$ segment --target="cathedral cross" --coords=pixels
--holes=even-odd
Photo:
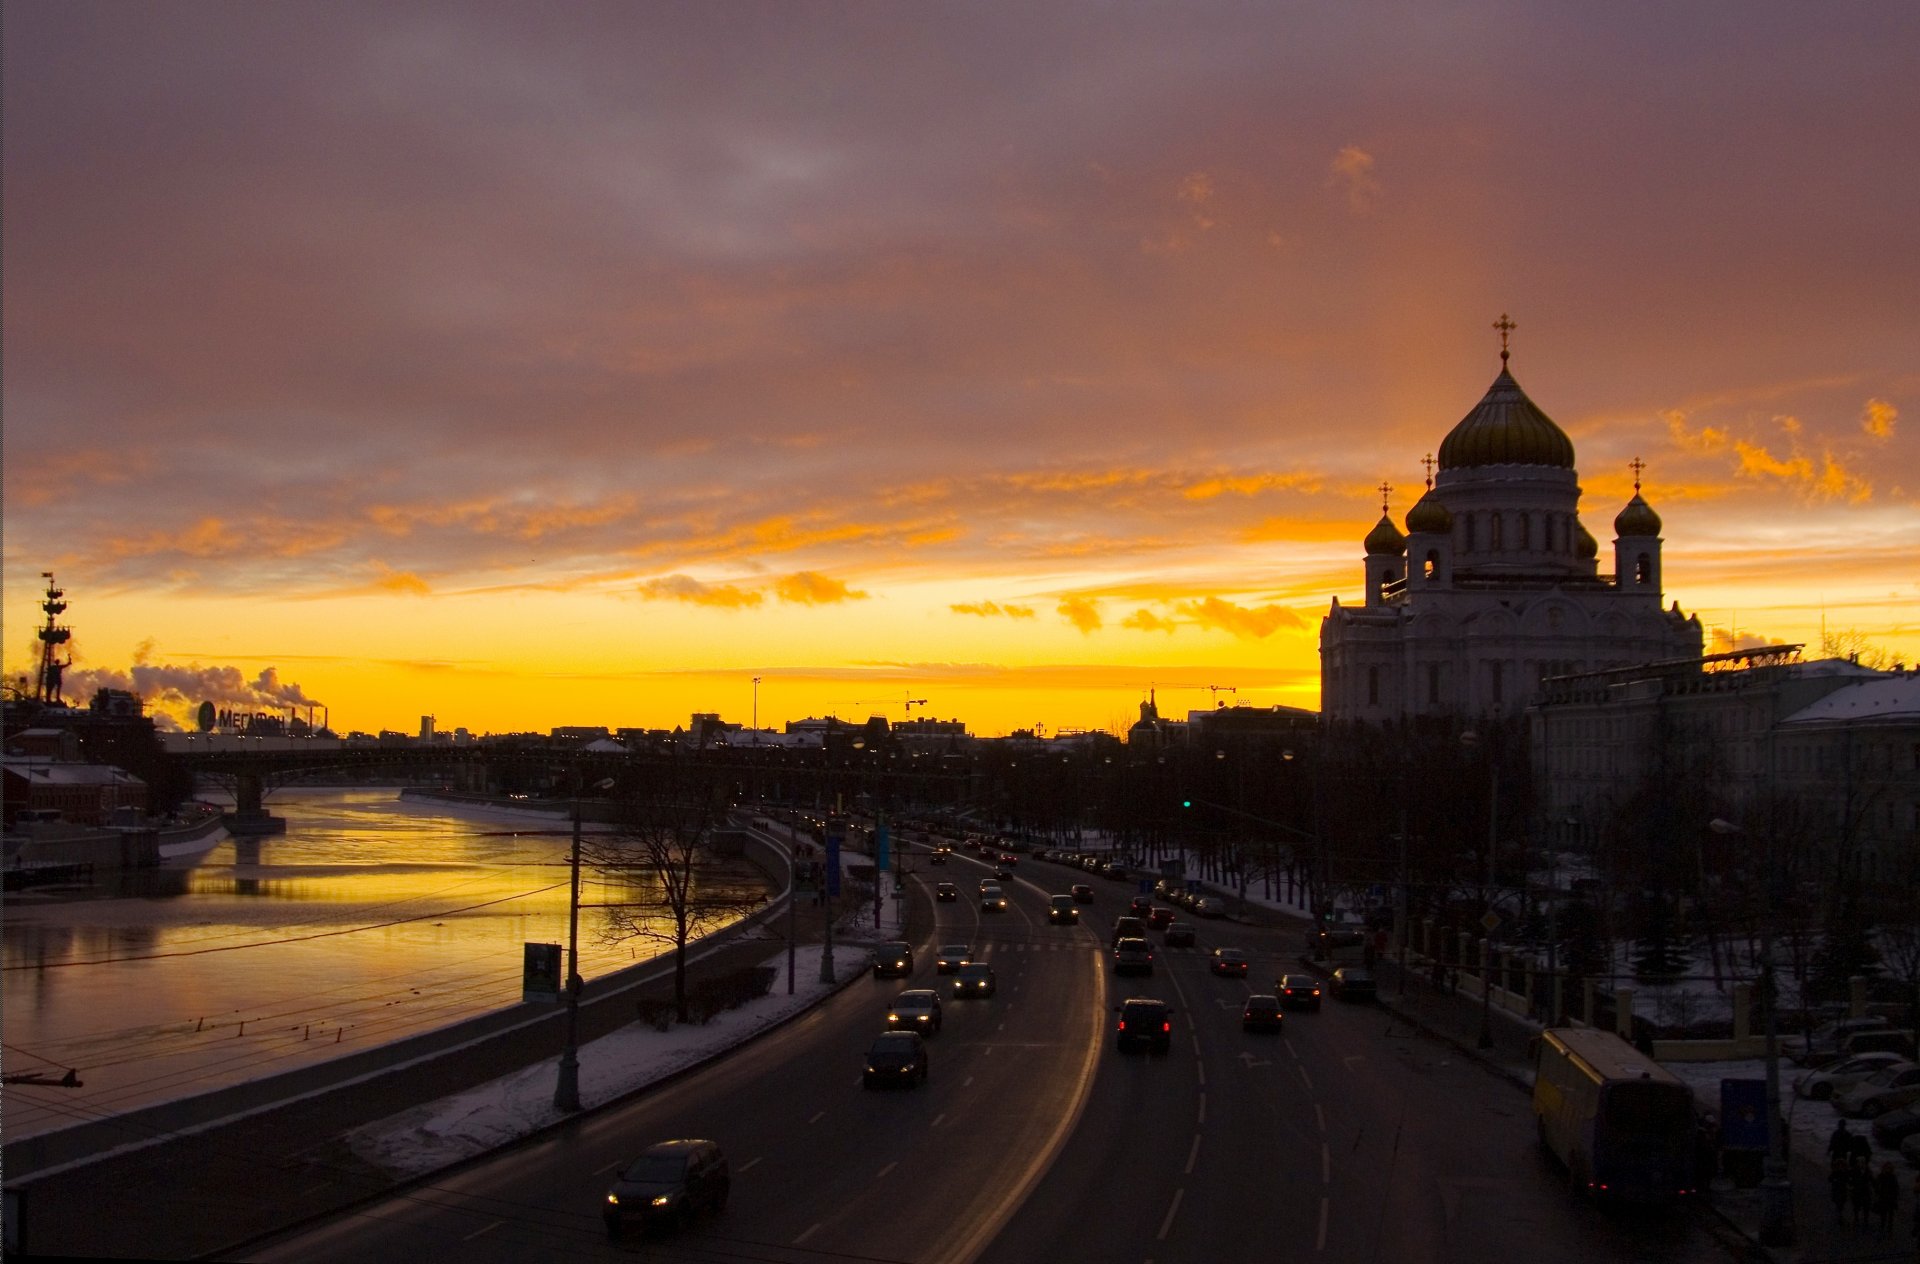
[[[1641,490],[1641,474],[1645,467],[1645,462],[1636,456],[1629,464],[1634,473],[1634,490],[1637,496]]]
[[[1501,340],[1501,358],[1504,366],[1508,362],[1509,352],[1508,342],[1510,334],[1517,326],[1504,311],[1499,319],[1491,326],[1499,332]]]
[[[1378,487],[1383,499],[1382,508],[1383,516],[1389,512],[1389,503],[1388,498],[1392,489],[1389,482],[1384,481]]]
[[[1436,463],[1434,456],[1430,453],[1422,459],[1422,463],[1426,470],[1426,487],[1431,490],[1433,483],[1433,470]]]

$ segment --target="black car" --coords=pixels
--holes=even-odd
[[[1317,1011],[1321,1008],[1321,989],[1317,980],[1306,974],[1286,974],[1277,979],[1275,990],[1284,1005],[1291,1008],[1305,1008]]]
[[[1125,1052],[1144,1047],[1155,1053],[1169,1052],[1171,1039],[1171,1009],[1165,1001],[1151,998],[1130,998],[1117,1007],[1119,1017],[1116,1032],[1116,1049]]]
[[[1246,978],[1249,970],[1249,963],[1246,954],[1240,949],[1227,947],[1213,949],[1209,961],[1210,972],[1217,976]]]
[[[958,897],[958,889],[954,883],[946,881],[936,883],[936,900],[940,902],[956,902]]]
[[[890,1085],[898,1085],[911,1088],[928,1080],[928,1064],[925,1043],[919,1034],[909,1031],[890,1031],[877,1037],[868,1051],[863,1077],[863,1088]]]
[[[1373,976],[1365,970],[1357,967],[1339,967],[1332,973],[1330,989],[1334,998],[1345,1001],[1372,1001],[1377,999],[1377,985]]]
[[[995,995],[997,985],[996,974],[989,963],[969,961],[958,969],[954,992],[956,997],[977,996],[982,997]]]
[[[710,1140],[684,1139],[661,1142],[647,1148],[618,1174],[604,1201],[603,1218],[608,1235],[616,1239],[627,1225],[685,1227],[702,1209],[719,1213],[725,1208],[731,1183],[727,1161],[718,1144]]]
[[[1049,898],[1048,920],[1050,924],[1077,925],[1080,919],[1080,912],[1072,896],[1056,894]]]
[[[1167,947],[1180,946],[1190,947],[1195,945],[1195,935],[1192,926],[1188,923],[1176,920],[1168,923],[1163,934],[1163,942]]]
[[[1281,1032],[1284,1028],[1284,1013],[1278,997],[1266,994],[1256,994],[1248,997],[1243,1008],[1243,1032]]]
[[[1086,884],[1073,884],[1070,888],[1070,893],[1076,903],[1091,903],[1095,899],[1093,888]]]
[[[904,941],[890,941],[877,944],[873,950],[873,976],[877,978],[910,976],[913,970],[912,946]]]

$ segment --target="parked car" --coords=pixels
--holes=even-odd
[[[996,976],[992,966],[984,962],[969,962],[958,970],[955,986],[955,997],[983,997],[995,995],[996,987]]]
[[[1116,1047],[1121,1053],[1143,1047],[1154,1053],[1167,1053],[1170,1048],[1172,1010],[1166,1002],[1155,998],[1129,998],[1116,1007],[1119,1015],[1116,1031]]]
[[[1335,999],[1352,1002],[1377,1000],[1377,984],[1372,974],[1362,968],[1344,966],[1334,970],[1330,982],[1330,991]]]
[[[1220,918],[1225,916],[1226,908],[1224,900],[1219,897],[1210,896],[1200,898],[1194,907],[1194,911],[1198,916],[1212,918]]]
[[[619,1171],[603,1203],[603,1221],[609,1238],[619,1238],[627,1225],[686,1227],[700,1211],[723,1212],[730,1191],[730,1175],[726,1157],[717,1143],[703,1139],[678,1139],[653,1144]]]
[[[904,941],[889,941],[877,944],[873,950],[872,961],[872,971],[875,978],[910,976],[913,970],[912,946]]]
[[[1887,1112],[1874,1118],[1871,1129],[1874,1140],[1880,1146],[1900,1149],[1905,1155],[1907,1140],[1920,1135],[1920,1103],[1913,1103]]]
[[[1169,947],[1179,946],[1192,947],[1195,942],[1195,935],[1191,923],[1176,921],[1169,922],[1163,933],[1163,943]]]
[[[1153,974],[1153,956],[1151,946],[1144,937],[1128,936],[1118,939],[1112,952],[1115,975]]]
[[[927,1080],[929,1066],[924,1042],[920,1034],[910,1031],[889,1031],[877,1037],[869,1048],[863,1075],[863,1088],[890,1085],[898,1085],[910,1088]]]
[[[1902,1060],[1873,1073],[1848,1090],[1833,1098],[1835,1107],[1842,1115],[1850,1117],[1867,1117],[1884,1112],[1889,1106],[1882,1105],[1879,1109],[1870,1110],[1866,1104],[1884,1092],[1920,1084],[1920,1064]]]
[[[1268,994],[1256,994],[1248,997],[1244,1003],[1242,1023],[1244,1032],[1279,1032],[1284,1030],[1284,1013],[1278,997]]]
[[[890,1029],[914,1030],[926,1035],[940,1032],[942,1022],[940,1003],[937,995],[932,989],[910,989],[901,993],[889,1008],[887,1022]]]
[[[1877,1052],[1848,1057],[1840,1057],[1825,1065],[1801,1076],[1794,1082],[1794,1092],[1799,1097],[1815,1101],[1831,1100],[1836,1094],[1848,1091],[1875,1073],[1895,1063],[1906,1061],[1899,1054],[1891,1052]]]
[[[1789,1048],[1790,1056],[1803,1065],[1815,1065],[1847,1052],[1845,1045],[1848,1038],[1859,1033],[1888,1029],[1893,1026],[1888,1019],[1879,1015],[1867,1015],[1833,1020],[1817,1027],[1803,1040],[1784,1042]]]

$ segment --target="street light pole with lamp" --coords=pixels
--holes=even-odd
[[[578,917],[580,902],[580,873],[582,832],[580,773],[575,769],[571,827],[568,957],[564,1046],[560,1057],[553,1103],[557,1109],[571,1113],[581,1110],[578,1083],[578,1005],[583,982],[578,972]],[[608,777],[595,784],[594,789],[607,789],[615,783]]]
[[[1780,1107],[1780,1086],[1774,945],[1775,896],[1775,862],[1772,836],[1769,830],[1764,846],[1760,961],[1764,1048],[1766,1127],[1767,1144],[1762,1173],[1760,1239],[1763,1246],[1791,1245],[1796,1236],[1791,1177],[1787,1154],[1787,1139]],[[1745,835],[1745,827],[1718,817],[1709,821],[1709,829],[1721,835]]]

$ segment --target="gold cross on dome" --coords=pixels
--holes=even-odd
[[[1422,459],[1422,463],[1426,470],[1426,487],[1431,490],[1433,483],[1433,472],[1436,462],[1433,454],[1429,453]]]
[[[1634,492],[1639,495],[1641,488],[1641,475],[1645,467],[1645,462],[1636,456],[1629,464],[1634,473]]]
[[[1501,340],[1501,358],[1504,366],[1509,358],[1509,335],[1517,326],[1504,311],[1499,320],[1494,323],[1492,327],[1499,332]]]
[[[1383,481],[1378,488],[1382,496],[1382,509],[1383,515],[1387,514],[1389,510],[1389,505],[1388,498],[1392,489],[1390,482]]]

